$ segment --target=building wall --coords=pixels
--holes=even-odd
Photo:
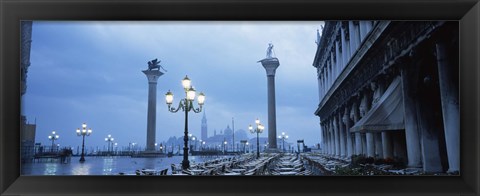
[[[404,161],[410,167],[419,167],[426,172],[459,172],[459,137],[458,88],[458,22],[430,21],[403,22],[395,21],[328,21],[323,30],[313,65],[317,69],[319,89],[319,105],[315,113],[320,119],[323,142],[323,153],[333,156],[347,158],[353,155],[363,155],[378,158],[393,158]],[[395,130],[387,123],[384,129],[350,129],[358,122],[367,121],[382,103],[389,95],[384,90],[394,81],[401,81],[402,110],[404,118],[403,126]]]

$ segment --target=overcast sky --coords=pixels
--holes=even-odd
[[[313,114],[318,104],[318,87],[315,69],[312,64],[316,49],[316,33],[323,21],[301,22],[176,22],[33,22],[31,57],[31,65],[28,71],[27,92],[24,97],[23,111],[30,123],[37,122],[36,141],[49,145],[48,135],[54,130],[61,136],[57,142],[62,146],[81,146],[81,138],[76,136],[75,130],[84,122],[94,131],[86,140],[86,146],[105,146],[104,138],[110,133],[121,146],[128,146],[128,142],[135,142],[145,147],[146,135],[148,84],[146,77],[141,71],[147,69],[147,62],[158,57],[167,72],[159,78],[157,89],[157,119],[156,142],[166,141],[170,136],[182,136],[184,128],[184,113],[169,113],[165,101],[165,93],[170,89],[175,95],[174,104],[175,108],[184,94],[180,81],[187,75],[198,92],[204,92],[206,99],[204,108],[208,122],[208,134],[213,136],[213,129],[219,132],[232,124],[232,116],[235,120],[235,129],[246,129],[258,117],[268,131],[267,101],[267,81],[265,69],[257,61],[265,58],[268,42],[273,43],[275,55],[281,61],[275,77],[276,86],[277,136],[283,131],[289,135],[289,141],[294,143],[298,139],[304,139],[308,146],[321,142],[319,119]],[[195,135],[200,135],[202,114],[189,112],[189,131]],[[260,136],[267,137],[266,131]]]

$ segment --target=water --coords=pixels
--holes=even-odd
[[[164,157],[152,158],[135,158],[119,156],[113,156],[111,157],[85,157],[86,161],[83,163],[78,162],[79,157],[71,157],[70,163],[64,164],[56,162],[26,163],[22,164],[22,175],[116,175],[122,172],[130,174],[135,173],[135,170],[148,169],[162,170],[168,168],[168,174],[171,174],[171,164],[179,164],[183,161],[183,156]],[[189,156],[190,163],[198,163],[207,161],[213,159],[225,157],[231,157],[229,156]]]

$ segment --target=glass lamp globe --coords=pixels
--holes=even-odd
[[[198,100],[198,104],[201,105],[203,105],[205,101],[205,95],[201,92],[200,92],[197,99]]]
[[[173,103],[173,99],[174,99],[172,91],[171,93],[170,90],[166,93],[165,97],[166,95],[166,103],[170,105],[171,104]]]
[[[185,76],[185,77],[182,81],[182,85],[185,90],[188,90],[186,89],[190,88],[191,84],[191,80],[187,77],[189,76]]]
[[[193,101],[195,99],[196,93],[195,89],[192,87],[190,87],[187,92],[187,99],[191,101]]]

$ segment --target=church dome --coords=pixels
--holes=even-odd
[[[227,135],[232,135],[233,133],[232,129],[227,125],[227,127],[224,131],[224,134]]]

